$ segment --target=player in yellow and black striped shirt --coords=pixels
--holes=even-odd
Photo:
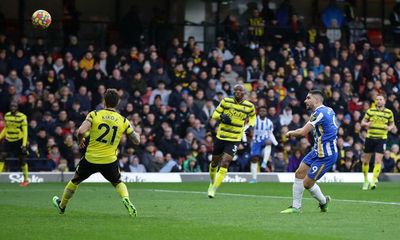
[[[116,112],[115,108],[119,102],[119,96],[116,89],[108,89],[105,94],[105,102],[106,108],[102,110],[90,112],[87,117],[78,130],[78,138],[81,148],[85,147],[84,142],[84,134],[89,131],[90,140],[85,155],[81,160],[71,181],[69,181],[65,188],[64,193],[61,199],[55,195],[53,198],[53,204],[58,210],[60,214],[64,213],[67,204],[69,200],[73,195],[80,183],[94,173],[99,172],[115,187],[130,215],[136,217],[136,210],[129,198],[129,194],[126,185],[121,180],[121,176],[117,156],[117,150],[122,134],[126,134],[133,143],[139,144],[139,135],[135,133],[128,120]]]
[[[24,187],[28,186],[29,183],[28,178],[28,166],[26,158],[27,158],[27,144],[28,136],[27,123],[27,119],[26,115],[18,111],[18,104],[14,102],[10,104],[10,112],[6,113],[4,118],[5,122],[5,127],[0,134],[0,141],[5,138],[1,151],[0,156],[0,172],[2,172],[4,168],[6,158],[9,153],[13,153],[17,155],[20,161],[20,165],[23,172],[24,181],[20,185]]]
[[[211,182],[208,191],[208,195],[211,199],[214,197],[216,190],[219,187],[227,173],[229,165],[235,153],[243,135],[243,129],[247,120],[252,128],[256,120],[256,114],[254,105],[250,102],[244,99],[245,90],[243,85],[234,85],[234,97],[227,97],[222,100],[214,112],[212,118],[220,122],[214,144],[212,160],[210,164],[210,178]],[[217,175],[217,170],[220,163],[220,167]]]
[[[394,126],[394,116],[391,110],[385,107],[386,101],[384,94],[379,94],[376,98],[376,107],[368,109],[363,120],[362,121],[361,125],[368,128],[367,137],[365,143],[364,150],[364,154],[362,160],[363,164],[362,167],[362,171],[364,175],[364,179],[363,190],[374,189],[376,188],[376,183],[381,170],[382,159],[386,146],[386,142],[388,131],[392,130]],[[375,153],[375,165],[373,171],[373,178],[370,185],[368,179],[369,163],[373,153]]]

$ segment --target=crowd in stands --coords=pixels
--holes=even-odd
[[[20,111],[28,115],[29,131],[29,158],[45,158],[49,161],[37,163],[42,170],[73,171],[81,156],[75,133],[89,111],[104,108],[102,98],[106,88],[117,88],[121,98],[118,109],[132,124],[140,136],[140,146],[135,146],[123,136],[119,149],[119,161],[122,170],[128,172],[208,172],[217,122],[210,117],[222,98],[232,95],[232,87],[238,83],[244,84],[248,91],[247,97],[256,107],[267,106],[269,119],[274,123],[274,133],[279,143],[267,165],[260,169],[264,172],[274,172],[294,171],[313,144],[312,135],[299,139],[285,137],[286,132],[302,126],[310,119],[303,102],[309,90],[316,88],[323,90],[327,105],[335,111],[339,127],[337,143],[340,155],[332,171],[361,172],[361,156],[367,131],[361,127],[360,123],[367,109],[374,105],[375,96],[383,91],[387,96],[387,107],[394,112],[396,127],[389,134],[383,165],[383,172],[400,172],[399,132],[400,126],[400,45],[387,50],[386,45],[373,46],[367,41],[358,18],[346,26],[357,26],[353,32],[342,34],[345,19],[335,17],[334,10],[323,16],[326,30],[318,30],[312,26],[305,27],[289,5],[285,5],[276,12],[264,5],[264,9],[254,9],[249,19],[248,29],[241,28],[232,14],[223,23],[224,29],[215,47],[206,52],[201,49],[193,36],[184,42],[178,38],[173,38],[169,47],[163,52],[150,43],[144,47],[132,46],[128,49],[121,49],[115,44],[110,44],[107,49],[98,49],[96,45],[80,46],[78,37],[72,35],[65,46],[49,49],[42,37],[33,42],[24,37],[15,41],[0,33],[0,120],[8,110],[11,102],[18,101]],[[249,171],[249,141],[239,145],[236,161],[232,162],[229,171]],[[0,130],[5,122],[0,121]]]

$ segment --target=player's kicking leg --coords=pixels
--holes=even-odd
[[[295,179],[292,188],[292,192],[293,198],[292,205],[286,209],[280,212],[283,213],[299,213],[301,212],[302,202],[302,198],[304,190],[303,182],[308,170],[309,170],[309,166],[307,165],[303,162],[302,161],[300,165],[296,171],[295,175]]]
[[[74,179],[70,181],[69,181],[65,187],[64,190],[61,200],[58,196],[54,196],[52,199],[52,202],[53,206],[57,209],[60,214],[64,214],[66,207],[69,201],[73,196],[78,187],[78,186],[80,182],[76,181],[74,183]]]
[[[52,202],[53,206],[57,209],[60,214],[64,213],[66,208],[69,201],[73,196],[77,189],[79,184],[86,179],[93,173],[97,171],[92,164],[90,164],[87,160],[83,158],[79,163],[75,172],[74,176],[71,181],[68,182],[64,189],[64,191],[62,197],[55,196],[52,198]]]

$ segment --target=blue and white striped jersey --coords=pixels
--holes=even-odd
[[[274,135],[273,134],[273,124],[271,120],[266,117],[262,120],[259,116],[257,116],[255,125],[253,131],[253,142],[265,142],[266,140],[270,140],[274,145],[278,144]]]
[[[315,142],[314,144],[314,148],[319,158],[327,157],[332,155],[338,151],[336,146],[338,125],[336,125],[335,112],[331,108],[321,105],[314,111],[310,118],[310,122],[314,128],[314,138]]]

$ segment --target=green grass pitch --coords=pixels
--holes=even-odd
[[[320,184],[322,190],[333,197],[328,213],[320,213],[316,202],[307,191],[304,192],[303,213],[298,215],[287,215],[278,213],[291,204],[291,184],[279,183],[233,184],[224,183],[218,191],[215,199],[208,199],[206,193],[208,183],[157,184],[141,183],[127,184],[131,197],[138,211],[138,218],[130,218],[111,184],[96,184],[82,183],[68,207],[65,215],[59,215],[51,204],[52,195],[62,195],[64,184],[55,183],[53,184],[32,184],[27,188],[22,188],[15,184],[0,184],[0,239],[8,240],[15,239],[115,239],[219,239],[298,239],[302,240],[319,239],[347,239],[351,240],[380,239],[399,239],[398,235],[400,219],[400,183],[380,183],[378,189],[373,191],[361,191],[361,184]]]

